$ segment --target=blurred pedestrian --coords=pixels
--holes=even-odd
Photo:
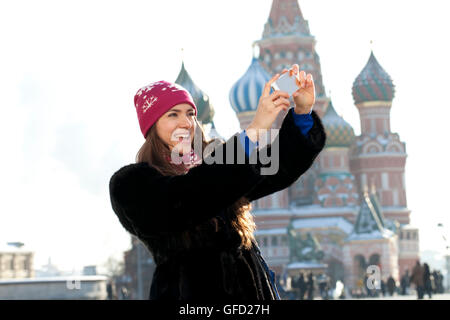
[[[357,282],[357,286],[356,289],[353,290],[352,296],[356,296],[356,297],[360,298],[364,296],[364,279],[360,278]]]
[[[382,278],[381,280],[381,284],[380,282],[382,296],[384,297],[386,294],[386,284],[384,280]]]
[[[113,300],[114,298],[114,288],[113,283],[112,281],[108,281],[106,289],[107,291],[107,299],[109,300]]]
[[[300,297],[300,282],[301,272],[298,276],[294,277],[291,278],[291,289],[293,293],[294,291],[294,296],[296,300],[301,300]]]
[[[299,298],[300,300],[304,300],[305,294],[307,290],[307,283],[303,273],[300,273],[299,282]]]
[[[404,275],[402,276],[400,285],[401,287],[401,295],[407,295],[407,290],[409,286],[409,270],[406,270]]]
[[[437,292],[441,294],[444,293],[443,278],[443,276],[439,270],[437,272],[437,286],[436,284],[437,288]]]
[[[368,281],[369,278],[367,274],[366,274],[363,281],[364,286],[365,290],[367,296],[372,297],[376,296],[375,295],[375,290],[371,285],[371,281]]]
[[[126,287],[122,286],[120,291],[120,295],[122,300],[128,300],[129,296],[128,291]]]
[[[310,272],[308,276],[307,287],[307,299],[309,300],[313,300],[314,296],[314,277],[312,272]]]
[[[327,275],[323,274],[321,274],[318,280],[319,291],[322,298],[322,299],[327,300],[328,300],[328,289],[329,291],[328,279]]]
[[[415,284],[417,293],[418,299],[423,299],[424,291],[424,267],[421,265],[419,259],[413,269],[411,277],[410,282]]]
[[[387,281],[387,288],[390,296],[393,296],[394,292],[396,289],[396,283],[394,279],[391,274],[391,277],[390,275]]]
[[[432,282],[430,269],[428,264],[426,263],[425,262],[423,266],[424,272],[423,276],[424,278],[424,290],[426,294],[428,294],[430,300],[432,297]]]
[[[433,293],[435,294],[439,293],[439,282],[438,284],[439,280],[438,271],[436,270],[435,269],[432,273],[433,281],[434,279]]]

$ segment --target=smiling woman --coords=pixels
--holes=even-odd
[[[251,202],[287,187],[309,168],[324,146],[326,136],[320,119],[315,112],[309,113],[313,102],[290,110],[284,120],[278,136],[279,152],[279,171],[271,175],[260,174],[264,165],[258,159],[256,164],[249,159],[252,152],[259,153],[254,147],[258,142],[259,136],[250,130],[266,130],[270,128],[281,110],[287,110],[290,104],[285,92],[277,91],[270,95],[270,85],[277,79],[279,74],[267,83],[260,101],[254,120],[246,131],[232,137],[224,143],[220,142],[205,158],[204,163],[196,154],[197,141],[201,142],[200,153],[213,141],[206,141],[203,131],[196,118],[197,109],[189,93],[178,85],[163,81],[156,82],[139,90],[135,97],[135,105],[142,133],[146,140],[137,155],[135,164],[124,166],[112,176],[109,187],[112,207],[123,227],[141,240],[152,254],[156,264],[149,299],[221,301],[229,299],[252,300],[266,300],[279,299],[273,273],[264,261],[254,237],[255,223],[251,214]],[[175,151],[189,161],[178,164],[172,163],[171,158]],[[276,153],[269,143],[261,152],[266,155]],[[239,160],[237,155],[245,155],[245,163]],[[219,161],[209,161],[213,158]]]
[[[191,146],[194,136],[196,124],[196,113],[194,108],[190,104],[185,103],[181,104],[178,104],[172,108],[157,121],[156,128],[157,135],[168,145],[171,151],[174,148],[181,148],[177,151],[182,155],[191,152]]]
[[[135,102],[142,132],[146,140],[138,152],[136,158],[136,162],[140,163],[144,162],[150,164],[163,175],[174,175],[185,174],[190,168],[201,160],[200,155],[194,154],[194,141],[201,141],[202,146],[201,150],[205,149],[207,145],[214,142],[206,140],[203,130],[196,118],[197,109],[189,93],[177,85],[162,81],[139,90],[135,98]],[[146,106],[145,99],[152,96],[155,102],[162,101],[167,104],[163,105],[156,103],[148,114],[141,111],[140,106]],[[175,152],[184,157],[180,165],[170,161],[171,155]],[[167,92],[168,88],[176,88],[175,91],[170,91],[169,98],[161,93]],[[161,87],[160,92],[154,91],[154,87]],[[161,114],[157,120],[152,114]]]

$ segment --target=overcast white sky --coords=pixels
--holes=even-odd
[[[252,57],[252,42],[261,38],[272,0],[182,1],[4,1],[0,3],[0,137],[2,153],[0,160],[1,184],[0,241],[21,241],[35,250],[35,267],[40,268],[51,255],[53,263],[66,270],[81,269],[84,265],[101,264],[111,255],[118,257],[131,246],[129,237],[116,218],[110,206],[108,188],[109,177],[122,166],[133,162],[137,151],[143,142],[132,101],[136,90],[151,82],[163,79],[174,82],[181,67],[181,48],[184,48],[185,66],[197,85],[209,95],[216,111],[215,121],[218,132],[227,138],[239,130],[239,123],[228,101],[229,90],[248,68]],[[323,79],[326,91],[330,91],[336,111],[353,125],[356,134],[360,134],[359,116],[351,95],[351,84],[369,59],[371,39],[376,58],[393,79],[396,89],[391,115],[391,127],[406,144],[407,155],[406,176],[408,206],[412,211],[412,223],[420,226],[421,249],[443,251],[444,245],[437,223],[443,222],[450,237],[450,214],[448,206],[448,153],[449,103],[448,96],[450,65],[448,0],[415,1],[365,0],[299,0],[300,6],[317,41],[316,48],[321,60]]]

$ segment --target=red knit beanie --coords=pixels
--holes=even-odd
[[[136,109],[140,127],[142,133],[145,138],[150,128],[160,117],[174,106],[178,104],[186,103],[191,105],[195,111],[195,115],[197,115],[197,109],[190,93],[180,85],[164,81],[158,81],[139,89],[134,98],[134,102]]]

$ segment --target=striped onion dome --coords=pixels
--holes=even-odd
[[[251,64],[247,71],[232,87],[230,91],[229,97],[232,108],[237,113],[252,111],[256,111],[260,97],[262,94],[264,86],[271,78],[271,77],[260,64],[257,58],[253,57]]]
[[[388,73],[383,69],[374,56],[372,51],[370,57],[366,65],[353,83],[352,92],[355,103],[356,104],[369,101],[392,101],[394,97],[395,91],[392,80]]]
[[[355,135],[352,126],[348,123],[340,116],[336,112],[330,99],[330,101],[326,112],[322,118],[322,122],[327,136],[326,143],[326,147],[349,147],[353,143],[355,139]]]
[[[181,69],[177,78],[175,82],[183,87],[190,93],[194,100],[195,104],[197,108],[197,119],[204,124],[211,123],[215,113],[212,105],[211,105],[209,97],[198,87],[197,87],[188,73],[185,68],[183,61]]]

